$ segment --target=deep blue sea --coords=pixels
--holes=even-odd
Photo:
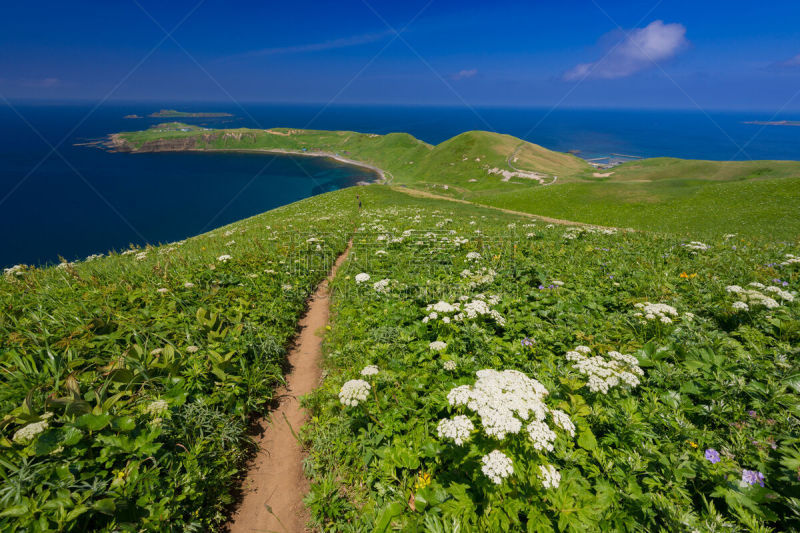
[[[322,159],[252,154],[185,153],[121,154],[75,144],[97,139],[110,133],[144,128],[166,119],[124,119],[127,114],[146,115],[164,107],[190,111],[220,111],[235,114],[232,118],[184,120],[209,127],[287,127],[350,130],[380,134],[403,130],[433,145],[467,130],[482,129],[511,134],[558,151],[578,150],[581,157],[591,158],[616,153],[645,157],[664,156],[718,160],[775,159],[800,159],[800,127],[743,124],[753,120],[800,120],[800,113],[773,116],[763,112],[710,113],[683,111],[551,110],[541,109],[402,107],[249,104],[242,108],[232,104],[165,103],[67,104],[14,104],[14,108],[0,105],[0,267],[18,263],[39,264],[57,261],[60,255],[70,260],[132,244],[157,243],[178,240],[321,192],[342,188],[371,177],[366,171]],[[54,153],[48,143],[58,147]]]

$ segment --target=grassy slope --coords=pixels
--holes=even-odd
[[[332,152],[388,170],[394,182],[478,203],[576,221],[679,233],[717,234],[734,232],[754,236],[766,235],[786,239],[800,235],[800,217],[792,216],[800,207],[800,162],[790,161],[723,162],[656,158],[627,163],[617,167],[609,177],[593,177],[594,170],[582,160],[569,154],[554,152],[511,136],[481,131],[466,132],[433,147],[406,134],[373,135],[341,131],[294,130],[278,128],[269,131],[244,129],[205,132],[151,131],[123,133],[122,137],[138,148],[147,141],[166,138],[205,137],[213,140],[199,143],[198,147],[221,149],[276,149]],[[507,159],[513,154],[516,158],[515,168],[559,177],[556,184],[544,188],[534,181],[516,178],[504,183],[499,176],[487,174],[487,169],[495,167],[510,170]],[[276,135],[267,131],[291,134]]]

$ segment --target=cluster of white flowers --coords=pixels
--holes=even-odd
[[[456,370],[457,366],[457,365],[456,361],[452,360],[447,360],[443,362],[443,368],[448,371],[452,371]]]
[[[391,280],[389,279],[383,279],[378,281],[373,284],[373,288],[376,292],[381,293],[388,293]]]
[[[19,276],[23,276],[24,274],[25,266],[18,264],[11,267],[4,269],[4,274],[6,277]]]
[[[440,320],[444,323],[450,323],[451,321],[462,322],[467,319],[475,319],[482,316],[489,317],[502,327],[505,323],[505,319],[500,313],[495,310],[491,309],[490,304],[494,305],[500,300],[494,296],[488,298],[482,294],[474,295],[473,300],[469,301],[469,297],[461,297],[463,303],[459,302],[452,304],[442,301],[427,306],[425,311],[429,314],[422,319],[422,323],[427,323],[432,320]]]
[[[185,282],[184,285],[185,288],[190,289],[195,287],[195,284],[191,282]]]
[[[360,379],[346,381],[341,388],[338,396],[343,405],[354,407],[367,399],[371,386],[368,382]]]
[[[468,269],[464,269],[460,274],[468,283],[467,283],[470,288],[474,288],[489,284],[493,282],[497,274],[493,269],[487,267],[483,267],[475,271],[472,271]]]
[[[216,259],[221,262],[226,262],[233,258],[229,255],[227,254],[223,254]]]
[[[472,251],[474,252],[471,252],[467,253],[466,258],[467,260],[472,261],[476,261],[482,259],[482,256],[477,252]]]
[[[146,414],[153,416],[158,416],[164,413],[169,409],[169,405],[166,401],[162,400],[155,400],[146,406],[144,410]]]
[[[496,484],[501,484],[503,480],[514,473],[513,465],[511,459],[503,453],[497,450],[495,450],[482,457],[482,471],[490,480]]]
[[[31,441],[39,434],[49,427],[48,419],[29,424],[17,430],[13,436],[13,441],[21,444],[25,444]]]
[[[664,324],[672,324],[672,317],[678,316],[677,310],[673,307],[666,304],[646,302],[642,303],[637,303],[633,306],[642,311],[634,313],[635,317],[641,318],[646,321],[658,320]]]
[[[539,477],[542,482],[543,487],[546,489],[553,488],[558,488],[561,478],[560,472],[552,465],[539,465],[540,472]]]
[[[550,410],[543,401],[549,391],[539,382],[518,371],[512,370],[497,371],[489,369],[477,371],[477,380],[473,386],[465,385],[453,388],[448,394],[448,401],[452,407],[464,407],[476,413],[480,419],[483,432],[488,436],[503,440],[507,434],[518,434],[523,428],[523,422],[530,421],[526,429],[535,449],[552,451],[556,435],[544,421],[549,413],[556,425],[574,436],[574,426],[567,415],[561,411]]]
[[[573,369],[588,377],[587,384],[591,392],[600,392],[606,395],[609,390],[623,383],[635,388],[640,382],[639,377],[644,376],[644,371],[640,368],[636,357],[613,351],[608,352],[608,358],[601,356],[589,356],[591,349],[585,346],[578,346],[572,351],[567,352],[566,359],[574,362]]]
[[[147,254],[148,255],[146,251],[141,251],[143,252],[136,253],[135,258],[137,261],[141,261],[147,258]]]
[[[731,285],[726,287],[727,292],[738,296],[740,299],[732,304],[732,308],[737,311],[745,311],[756,306],[762,306],[768,309],[774,309],[782,305],[776,299],[761,292],[758,289],[771,293],[785,302],[793,302],[795,296],[777,286],[766,286],[757,282],[753,282],[748,285],[755,288],[747,289],[737,285]]]
[[[779,264],[783,266],[788,266],[796,264],[800,264],[800,256],[797,256],[793,254],[788,253],[784,255],[786,259],[782,262]]]
[[[692,242],[682,244],[682,246],[688,249],[695,251],[704,251],[709,250],[710,246],[704,243],[697,241],[690,241]]]
[[[360,374],[363,376],[370,376],[375,375],[379,373],[379,368],[375,365],[368,365],[361,370]]]
[[[444,351],[448,344],[442,341],[434,341],[429,343],[429,349],[436,352]]]
[[[370,280],[370,275],[367,273],[360,273],[355,276],[355,282],[359,284]]]
[[[465,318],[470,319],[474,319],[480,316],[490,316],[498,325],[505,326],[505,318],[500,313],[495,310],[491,309],[486,301],[477,298],[465,303],[461,307],[461,312],[453,316],[454,321],[463,321]]]
[[[612,235],[616,234],[617,230],[613,228],[605,228],[590,226],[569,226],[563,235],[564,239],[572,240],[577,238],[584,233],[595,234]],[[546,227],[549,228],[553,228],[552,223]]]
[[[449,439],[453,440],[455,444],[460,446],[469,439],[471,433],[474,429],[474,425],[470,419],[463,415],[458,415],[451,419],[441,419],[437,427],[437,432],[440,439]]]

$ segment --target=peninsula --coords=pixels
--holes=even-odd
[[[675,232],[752,232],[751,216],[763,221],[758,230],[789,237],[800,231],[800,223],[788,222],[787,214],[800,211],[800,161],[708,161],[660,157],[628,161],[603,171],[571,153],[556,152],[510,135],[484,131],[468,131],[433,146],[407,133],[380,134],[288,128],[252,129],[212,129],[171,122],[145,130],[110,134],[105,147],[117,152],[212,151],[242,151],[289,155],[325,157],[374,170],[384,182],[422,193],[556,218],[602,225]]]
[[[162,109],[147,116],[154,118],[211,118],[232,117],[233,115],[229,113],[219,112],[186,112],[169,109]]]

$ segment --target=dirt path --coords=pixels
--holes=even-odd
[[[619,228],[559,219],[518,211],[501,208],[493,206],[450,197],[416,189],[406,187],[392,186],[393,190],[415,197],[419,197],[444,200],[500,211],[505,213],[517,215],[540,220],[544,222],[563,225],[590,227],[604,229],[613,229],[621,231],[637,231],[630,228]]]
[[[229,531],[233,533],[272,532],[289,533],[304,532],[308,515],[302,500],[309,490],[308,480],[304,477],[302,463],[305,456],[295,436],[306,420],[306,413],[300,408],[298,397],[308,394],[319,385],[321,371],[319,366],[322,350],[322,339],[320,331],[328,322],[329,312],[328,283],[345,260],[352,246],[352,240],[342,255],[337,259],[327,279],[320,284],[310,301],[307,313],[300,321],[300,331],[288,356],[291,371],[286,376],[287,385],[276,392],[276,398],[280,398],[280,406],[271,413],[269,421],[262,419],[259,423],[264,431],[259,441],[260,450],[243,484],[244,499],[229,523]]]

